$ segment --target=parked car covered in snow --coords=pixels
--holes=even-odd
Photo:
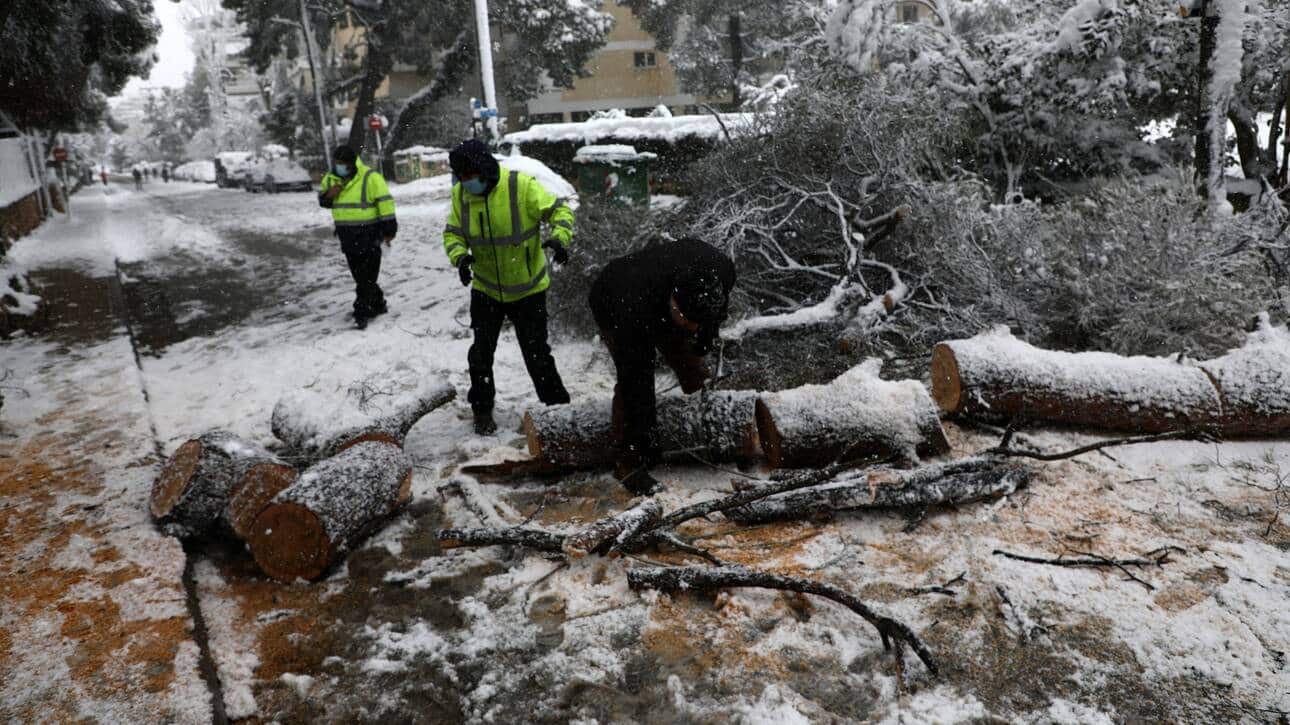
[[[179,165],[172,170],[172,176],[177,180],[210,183],[216,183],[216,173],[214,163],[208,160],[194,161]]]
[[[227,188],[241,186],[245,170],[253,157],[253,153],[246,151],[217,152],[213,160],[216,172],[216,184],[221,188]]]
[[[271,160],[260,160],[253,162],[246,167],[242,176],[242,185],[247,191],[254,192],[264,191],[270,193],[295,190],[308,191],[313,188],[313,182],[308,172],[297,162],[284,158],[276,158]]]

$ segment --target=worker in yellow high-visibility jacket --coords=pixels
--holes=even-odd
[[[504,319],[512,320],[523,357],[540,401],[550,406],[570,402],[548,345],[546,291],[550,283],[547,250],[558,264],[566,263],[574,229],[573,211],[531,176],[500,166],[484,143],[473,138],[458,145],[450,154],[450,165],[456,180],[452,190],[452,205],[443,236],[445,250],[463,285],[471,284],[471,324],[475,340],[468,353],[471,387],[467,397],[473,409],[476,434],[489,435],[497,429],[492,415],[495,393],[493,374],[494,353]],[[550,237],[543,243],[540,228],[544,222],[550,224]]]
[[[358,329],[365,328],[368,320],[389,310],[378,282],[383,243],[388,246],[397,234],[398,229],[393,198],[382,175],[364,164],[352,147],[341,146],[333,154],[332,169],[322,177],[319,198],[319,205],[331,210],[336,232],[356,286],[356,296],[353,306],[353,314]]]

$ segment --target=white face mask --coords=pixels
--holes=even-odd
[[[350,171],[349,166],[345,164],[338,163],[334,165],[334,170],[337,175],[341,177],[345,177],[349,175]]]

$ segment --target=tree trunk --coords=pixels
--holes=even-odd
[[[275,460],[258,463],[250,468],[234,486],[229,496],[224,515],[229,526],[238,537],[245,540],[250,536],[256,517],[279,493],[289,487],[298,479],[299,473],[295,468],[280,461]]]
[[[1217,390],[1202,369],[1159,358],[1126,357],[1105,353],[1065,353],[1038,349],[1006,333],[994,332],[969,339],[940,343],[933,350],[931,373],[934,399],[945,413],[1005,422],[1016,419],[1139,433],[1154,433],[1207,427],[1217,420],[1222,410]]]
[[[685,396],[669,396],[659,400],[655,437],[664,453],[688,452],[705,460],[717,462],[750,461],[757,457],[757,442],[754,412],[756,393],[747,391],[717,391]],[[523,420],[531,458],[574,468],[596,467],[614,462],[616,451],[612,431],[612,400],[598,399],[581,404],[560,406],[528,411]]]
[[[318,578],[335,562],[411,498],[412,461],[398,446],[380,442],[363,442],[304,471],[295,483],[280,493],[256,517],[248,542],[254,560],[266,574],[280,581],[311,580]]]
[[[364,58],[364,77],[361,84],[347,144],[356,151],[361,151],[367,130],[366,118],[373,113],[375,106],[375,93],[388,76],[393,64],[390,56],[382,47],[381,40],[370,36],[379,33],[379,29],[374,29],[369,32],[366,54]]]
[[[1219,358],[1201,363],[1200,367],[1211,379],[1221,399],[1222,413],[1216,427],[1221,434],[1228,437],[1284,436],[1290,433],[1290,354],[1285,353],[1285,348],[1274,345],[1250,344]]]
[[[646,528],[659,520],[662,514],[662,505],[655,498],[646,498],[627,510],[606,518],[594,522],[580,531],[566,537],[562,545],[563,552],[571,557],[582,557],[594,552],[616,548],[633,538]]]
[[[938,455],[948,451],[950,446],[940,423],[937,409],[923,385],[915,381],[884,381],[868,363],[846,372],[828,385],[809,385],[760,397],[755,408],[760,442],[772,467],[816,467],[841,459],[897,455],[912,459],[920,455]]]
[[[1218,165],[1221,174],[1222,158],[1212,158],[1213,146],[1211,142],[1211,110],[1214,100],[1212,96],[1213,58],[1216,45],[1216,35],[1219,19],[1216,15],[1211,17],[1209,6],[1215,0],[1202,0],[1198,8],[1200,15],[1199,61],[1197,71],[1194,155],[1196,170],[1197,189],[1202,196],[1209,197],[1211,169]]]
[[[384,146],[383,173],[391,173],[394,152],[399,149],[398,145],[405,128],[413,123],[419,115],[444,96],[447,90],[457,84],[474,60],[474,48],[471,42],[471,36],[466,30],[458,34],[454,44],[440,60],[436,74],[431,83],[409,97],[395,114]]]
[[[276,464],[281,462],[261,446],[245,441],[225,431],[211,431],[182,444],[165,464],[153,485],[150,498],[150,510],[154,519],[166,533],[182,538],[192,537],[209,532],[221,523],[231,492],[250,470],[261,464]]]
[[[275,405],[271,418],[271,427],[275,436],[286,445],[289,457],[302,466],[333,456],[348,447],[362,441],[375,440],[401,445],[408,431],[425,415],[456,398],[456,390],[449,385],[417,379],[382,381],[385,385],[400,389],[388,394],[377,392],[368,394],[354,388],[329,395],[309,390],[301,390],[284,397]]]
[[[445,529],[439,531],[438,538],[442,548],[447,549],[501,545],[518,545],[550,553],[563,553],[563,544],[565,537],[550,532],[520,527],[503,528]]]
[[[958,505],[1010,494],[1028,483],[1030,472],[1023,466],[981,458],[972,458],[905,471],[890,469],[844,474],[817,487],[765,499],[725,512],[728,517],[741,523],[759,523],[795,518],[800,519],[833,512],[872,509],[917,508],[944,505]]]
[[[1248,179],[1259,179],[1269,175],[1258,141],[1256,122],[1248,113],[1238,111],[1234,108],[1228,112],[1228,119],[1232,124],[1235,131],[1236,145],[1243,176]]]
[[[735,11],[728,17],[728,37],[731,49],[732,89],[732,102],[731,112],[738,112],[742,105],[742,96],[740,82],[743,67],[744,55],[744,48],[741,24],[742,19],[739,12]]]

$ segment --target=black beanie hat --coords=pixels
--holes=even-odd
[[[718,275],[711,271],[702,271],[692,270],[684,273],[675,283],[675,294],[679,311],[688,319],[702,325],[711,325],[719,323],[726,306],[726,297],[724,288]]]
[[[357,152],[351,147],[347,145],[343,145],[336,148],[333,153],[333,159],[334,163],[352,164],[357,157]]]

